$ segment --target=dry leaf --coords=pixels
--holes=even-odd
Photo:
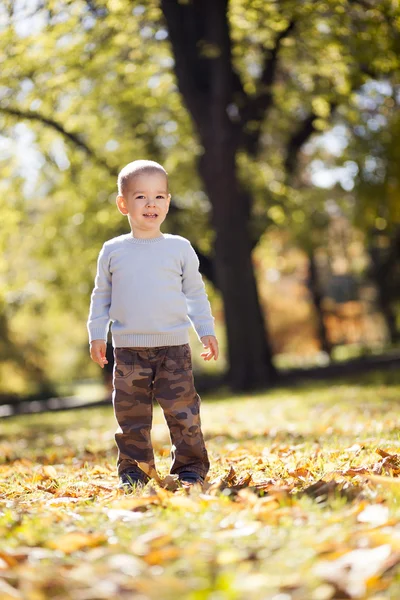
[[[57,472],[53,465],[46,465],[44,467],[43,465],[41,472],[45,477],[46,478],[57,479]]]
[[[15,567],[18,563],[23,562],[28,558],[28,554],[25,552],[17,552],[9,553],[0,550],[0,559],[9,567]]]
[[[144,558],[150,554],[151,552],[158,551],[163,548],[171,546],[172,537],[169,533],[165,533],[160,531],[150,531],[144,534],[143,534],[136,538],[132,544],[131,549],[133,553],[139,556]]]
[[[367,523],[376,527],[383,525],[387,523],[389,519],[389,508],[381,504],[376,504],[374,505],[368,505],[362,512],[358,514],[357,518],[358,522]]]
[[[262,499],[258,501],[253,510],[256,517],[262,520],[269,520],[273,519],[272,514],[280,508],[280,503],[276,498],[272,497],[267,497]]]
[[[121,520],[125,522],[136,521],[144,518],[144,514],[140,512],[135,512],[127,510],[121,509],[103,509],[103,511],[111,521]]]
[[[302,480],[306,479],[314,477],[313,476],[313,474],[307,469],[303,467],[300,467],[288,472],[290,476],[298,478]]]
[[[55,550],[60,550],[67,554],[74,552],[83,548],[94,547],[106,542],[107,538],[101,534],[91,534],[75,531],[60,536],[54,539],[47,541],[46,546]]]
[[[49,506],[57,505],[64,505],[73,504],[78,502],[82,500],[81,498],[66,496],[59,496],[59,497],[49,500],[44,503]]]
[[[348,552],[334,561],[323,561],[315,567],[315,573],[324,580],[335,585],[340,592],[345,593],[351,598],[363,598],[367,590],[367,584],[372,578],[382,574],[393,561],[390,559],[392,551],[390,545],[386,544],[372,549],[359,549]]]
[[[338,495],[342,496],[350,500],[354,499],[359,494],[360,490],[348,482],[340,483],[334,480],[328,481],[322,479],[309,486],[300,492],[299,496],[304,495],[304,494],[313,498],[318,502],[324,502],[329,498]]]
[[[179,496],[175,495],[170,497],[168,501],[168,505],[177,508],[182,508],[190,511],[197,512],[199,511],[199,504],[190,498],[186,496]]]
[[[21,593],[16,589],[7,583],[4,579],[0,579],[0,596],[1,600],[23,600],[23,597]]]
[[[338,475],[339,474],[343,476],[355,476],[360,475],[371,472],[371,467],[360,467],[362,466],[358,467],[350,468],[344,471],[338,471]]]
[[[162,479],[158,474],[155,468],[151,467],[146,463],[139,462],[138,464],[139,468],[145,472],[149,477],[153,479],[162,487],[169,490],[174,491],[179,488],[179,481],[177,475],[168,475]]]
[[[390,458],[394,464],[397,464],[400,468],[400,456],[396,453],[393,454],[388,452],[387,451],[380,448],[378,448],[375,452],[384,458]]]
[[[378,529],[374,529],[370,531],[363,532],[363,536],[367,536],[373,546],[389,544],[393,551],[400,552],[400,533],[394,529],[391,533],[386,526],[384,531]]]
[[[143,556],[142,557],[145,562],[150,565],[158,565],[174,559],[179,556],[181,551],[177,548],[173,546],[169,546],[154,550]]]
[[[370,482],[381,484],[384,486],[393,486],[398,488],[400,484],[400,478],[391,477],[372,474],[366,474],[368,475],[364,475],[364,478]]]

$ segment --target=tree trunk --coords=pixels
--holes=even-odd
[[[181,2],[177,0],[161,0],[161,7],[166,20],[175,60],[175,70],[180,91],[197,130],[204,152],[199,161],[199,172],[213,208],[212,223],[216,233],[215,246],[214,273],[223,299],[227,334],[229,367],[228,382],[234,390],[246,390],[264,387],[272,383],[276,373],[268,343],[258,298],[254,272],[251,257],[251,246],[248,228],[250,213],[250,198],[239,186],[236,163],[236,153],[242,142],[243,133],[241,127],[227,115],[237,96],[243,96],[243,90],[231,60],[231,44],[228,19],[228,0],[204,0],[196,2]]]
[[[383,251],[375,241],[373,237],[381,235],[379,231],[374,232],[368,249],[371,262],[370,275],[376,286],[378,294],[378,305],[385,320],[391,344],[396,344],[400,339],[400,332],[397,327],[397,321],[396,314],[393,308],[393,301],[398,298],[398,287],[396,279],[396,269],[400,261],[400,227],[397,227],[390,241],[389,249]]]
[[[400,333],[397,328],[397,320],[396,315],[392,307],[392,304],[387,292],[386,286],[378,276],[375,280],[378,290],[378,305],[381,311],[386,324],[388,330],[389,338],[391,344],[397,344],[400,340]]]
[[[332,349],[331,343],[329,341],[323,317],[322,302],[323,296],[320,289],[314,251],[311,249],[308,253],[309,263],[309,273],[307,283],[313,302],[317,319],[317,335],[321,345],[321,350],[327,353],[329,357],[331,357]]]
[[[214,246],[215,254],[214,264],[217,283],[223,297],[227,338],[229,367],[228,378],[230,386],[237,391],[257,389],[270,385],[275,381],[277,375],[268,341],[258,295],[251,255],[251,242],[248,229],[248,200],[246,194],[241,190],[236,177],[233,151],[222,147],[218,157],[214,147],[214,152],[208,152],[203,155],[199,163],[199,171],[205,183],[207,193],[213,206],[212,222],[216,235]]]

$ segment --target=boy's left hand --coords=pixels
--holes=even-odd
[[[206,361],[211,360],[214,356],[214,360],[217,360],[219,353],[218,342],[216,336],[211,335],[201,337],[201,340],[206,351],[201,353],[201,357]]]

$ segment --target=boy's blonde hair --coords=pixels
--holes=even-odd
[[[164,168],[158,163],[154,161],[148,160],[136,160],[126,165],[120,172],[118,176],[118,191],[119,195],[124,196],[124,192],[126,192],[127,186],[130,180],[134,177],[141,174],[146,173],[161,173],[165,175],[168,183],[168,174]]]

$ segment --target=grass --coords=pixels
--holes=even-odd
[[[172,491],[152,482],[142,491],[127,495],[116,490],[115,420],[110,407],[10,418],[0,425],[0,599],[94,600],[115,598],[213,600],[322,600],[353,598],[400,599],[399,555],[400,551],[400,448],[399,425],[400,372],[391,371],[321,383],[306,384],[255,395],[230,396],[222,392],[202,398],[202,422],[211,464],[207,490]],[[167,476],[169,464],[169,436],[160,410],[156,409],[152,436],[160,477]]]

